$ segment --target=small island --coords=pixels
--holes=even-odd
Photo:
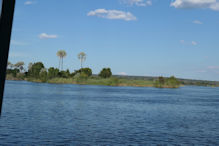
[[[214,87],[219,86],[219,82],[211,81],[203,81],[183,79],[178,79],[173,76],[169,77],[152,77],[130,76],[112,75],[111,68],[103,68],[98,75],[92,73],[92,69],[87,67],[85,68],[83,67],[83,63],[86,59],[86,53],[82,52],[78,54],[78,58],[80,61],[81,68],[72,72],[69,71],[69,69],[63,71],[63,60],[67,54],[64,50],[57,51],[57,55],[59,58],[59,68],[51,67],[47,69],[42,62],[30,63],[29,62],[28,69],[25,69],[24,62],[20,61],[15,64],[8,62],[7,73],[6,80],[24,80],[34,82],[50,83],[61,84],[70,84],[93,85],[117,86],[124,86],[145,87],[168,88],[178,88],[185,85],[211,86]]]

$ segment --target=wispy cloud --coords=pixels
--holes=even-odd
[[[98,9],[88,12],[87,16],[96,16],[101,18],[110,19],[118,19],[128,21],[134,20],[138,19],[132,14],[133,13],[127,12],[116,10],[111,10],[101,9]]]
[[[19,41],[11,40],[11,45],[18,46],[22,46],[29,45],[27,43]]]
[[[189,45],[193,45],[194,46],[199,44],[195,41],[193,41],[189,42],[191,41],[180,40],[181,45],[182,44]]]
[[[189,8],[207,8],[212,10],[219,11],[219,2],[216,0],[173,0],[175,1],[171,2],[170,6],[177,8],[186,8],[184,9]]]
[[[150,0],[120,0],[121,2],[130,6],[136,5],[137,6],[143,6],[141,7],[151,6],[152,5],[152,1]]]
[[[199,70],[196,72],[201,73],[206,73],[208,71],[206,70]]]
[[[124,75],[122,76],[128,75],[126,72],[120,72],[116,74],[120,75]]]
[[[23,4],[26,5],[31,5],[35,3],[32,1],[27,1]]]
[[[195,46],[195,45],[199,44],[195,41],[192,41],[191,44]]]
[[[180,43],[184,44],[185,42],[185,40],[180,40]]]
[[[9,52],[9,57],[12,58],[19,58],[28,57],[30,55],[20,52]]]
[[[196,24],[202,24],[204,23],[198,20],[194,20],[193,23]]]
[[[46,33],[41,33],[39,36],[40,39],[54,39],[58,37],[58,35],[53,35],[55,34],[50,35]]]
[[[211,69],[216,70],[214,69],[219,69],[219,66],[209,66],[206,68]]]
[[[217,73],[218,75],[219,71],[219,66],[208,66],[205,68],[197,71],[195,72],[202,73]]]

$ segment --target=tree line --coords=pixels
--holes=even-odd
[[[63,70],[63,61],[67,54],[64,50],[60,50],[55,54],[59,57],[59,61],[58,68],[52,67],[51,67],[47,69],[42,62],[30,63],[29,62],[28,67],[26,70],[24,66],[26,64],[22,61],[16,62],[18,63],[13,64],[10,62],[8,62],[7,71],[7,75],[14,77],[14,78],[23,79],[27,78],[31,79],[39,79],[43,82],[45,82],[50,79],[55,78],[71,78],[76,77],[80,79],[86,79],[92,76],[92,69],[90,68],[83,68],[83,63],[85,62],[86,58],[86,54],[83,52],[79,53],[78,56],[77,56],[80,62],[80,69],[73,72],[70,72],[69,69],[65,70]],[[108,78],[112,76],[112,73],[110,68],[103,68],[98,75],[99,77],[104,78]]]

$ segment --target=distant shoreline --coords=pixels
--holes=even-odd
[[[61,84],[70,84],[89,85],[101,85],[105,86],[132,87],[148,87],[167,88],[178,88],[187,85],[202,86],[215,87],[219,87],[219,82],[215,81],[207,81],[197,80],[181,79],[177,79],[181,82],[180,83],[179,85],[168,85],[166,84],[158,86],[155,85],[155,81],[159,78],[157,77],[150,77],[144,76],[146,77],[140,76],[126,76],[114,75],[110,78],[104,79],[100,78],[99,79],[97,75],[94,75],[90,77],[90,78],[78,81],[77,79],[71,78],[57,78],[49,79],[48,81],[44,82],[39,79],[27,78],[21,79],[9,76],[7,76],[6,80],[26,81],[42,83]]]

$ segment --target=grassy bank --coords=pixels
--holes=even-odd
[[[173,76],[169,77],[161,77],[163,76],[158,77],[136,76],[126,76],[112,75],[111,68],[104,68],[100,71],[98,75],[92,73],[92,69],[87,67],[88,68],[80,68],[79,70],[75,70],[71,73],[68,69],[66,70],[61,70],[57,68],[51,67],[46,69],[42,62],[30,63],[28,66],[28,70],[24,71],[23,62],[19,62],[14,65],[10,63],[7,70],[7,80],[24,80],[33,82],[37,82],[63,84],[75,84],[94,85],[117,86],[126,86],[145,87],[168,88],[178,88],[181,86],[187,85],[208,86],[215,87],[219,87],[219,82],[215,81],[189,80],[191,79],[178,79]]]
[[[87,79],[81,80],[80,80],[72,78],[57,78],[51,79],[46,82],[50,83],[65,84],[75,84],[92,85],[96,85],[113,86],[127,86],[144,87],[152,87],[154,86],[154,82],[153,81],[137,80],[133,80],[121,79],[114,77],[103,79],[105,78],[92,77]]]
[[[56,84],[72,84],[91,85],[95,85],[114,86],[124,86],[143,87],[148,87],[167,88],[176,88],[180,87],[180,85],[170,84],[159,84],[157,80],[151,80],[133,79],[123,78],[112,76],[114,77],[106,78],[101,78],[97,76],[93,76],[85,78],[79,78],[75,77],[71,78],[60,78],[60,77],[49,79],[42,81],[41,79],[29,78],[20,78],[14,77],[10,75],[7,75],[7,80],[24,80],[34,82],[42,82]]]
[[[177,88],[181,86],[189,85],[196,86],[218,87],[219,87],[219,82],[215,81],[208,81],[196,80],[182,79],[178,79],[179,83],[177,84],[169,82],[166,82],[163,84],[159,82],[158,81],[159,78],[157,77],[149,77],[129,76],[113,76],[109,78],[104,79],[94,75],[88,78],[83,79],[75,78],[63,78],[59,77],[46,80],[48,81],[43,81],[40,79],[30,78],[19,76],[18,77],[14,77],[11,75],[7,75],[6,79],[9,80],[24,80],[32,82],[37,82],[41,83],[43,82],[55,84],[74,84],[91,85],[95,85],[114,86],[125,86],[144,87],[148,87],[167,88]]]

